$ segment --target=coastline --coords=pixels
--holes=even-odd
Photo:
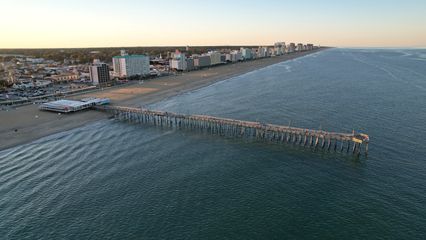
[[[145,80],[142,84],[137,83],[129,85],[109,88],[104,90],[91,93],[83,93],[69,98],[78,99],[90,96],[99,97],[106,97],[110,98],[113,105],[136,107],[144,106],[158,102],[168,98],[208,86],[214,83],[285,61],[287,61],[312,54],[330,48],[322,48],[314,51],[297,53],[239,63],[223,65],[219,66],[191,72],[183,73],[176,76],[171,76],[150,80]],[[109,117],[104,113],[89,110],[70,114],[63,114],[59,115],[55,113],[39,111],[38,105],[32,104],[22,106],[6,111],[0,111],[0,147],[0,151],[19,145],[31,142],[46,136],[80,127],[85,125]]]

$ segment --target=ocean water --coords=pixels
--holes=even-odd
[[[203,114],[334,131],[350,132],[354,130],[370,134],[370,153],[368,157],[355,158],[351,155],[317,152],[299,147],[247,141],[131,124],[114,120],[105,120],[80,128],[50,136],[31,143],[0,152],[0,239],[424,239],[426,230],[426,50],[331,49],[291,61],[281,63],[220,82],[207,87],[154,104],[150,108],[185,113]]]

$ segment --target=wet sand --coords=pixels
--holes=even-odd
[[[79,99],[90,96],[101,97],[107,97],[111,99],[113,105],[132,106],[136,107],[145,106],[165,99],[174,96],[206,86],[219,81],[227,79],[274,64],[314,53],[313,51],[251,61],[214,67],[207,69],[185,73],[175,76],[171,76],[139,82],[130,85],[114,87],[91,93],[78,95],[71,98]],[[38,110],[38,105],[19,106],[18,108],[0,111],[0,150],[6,149],[21,144],[31,142],[45,136],[79,127],[98,120],[109,117],[103,113],[89,110],[81,112],[68,114],[60,114],[49,112],[43,112]]]

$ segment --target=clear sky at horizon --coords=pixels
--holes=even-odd
[[[169,0],[156,1],[142,0],[123,0],[119,1],[101,0],[36,0],[0,0],[1,11],[0,18],[1,23],[0,48],[60,48],[83,47],[165,46],[204,45],[261,45],[272,44],[277,41],[310,43],[341,47],[426,47],[426,0],[325,0],[321,1],[307,0],[302,1],[272,0],[218,0],[214,1],[184,0],[177,1]]]

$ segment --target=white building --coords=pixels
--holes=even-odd
[[[259,58],[263,58],[268,57],[269,53],[268,52],[268,48],[266,47],[259,47],[258,50],[258,56]]]
[[[174,58],[170,60],[169,64],[171,69],[180,70],[178,71],[183,71],[187,70],[187,64],[186,57],[184,53],[183,53],[178,52],[174,54]]]
[[[40,64],[44,62],[46,60],[43,58],[34,58],[28,57],[27,56],[26,61],[31,63],[34,64]]]
[[[285,52],[285,42],[278,42],[274,44],[274,55],[279,56],[284,54]]]
[[[236,62],[241,60],[242,58],[242,53],[240,51],[234,50],[232,52],[231,50],[230,57],[230,61],[232,62]]]
[[[113,57],[113,63],[114,75],[121,78],[129,77],[138,75],[141,76],[148,76],[150,73],[150,60],[149,56],[143,55],[128,55],[122,51],[122,55],[120,56]]]
[[[216,51],[211,51],[207,53],[208,57],[209,55],[211,60],[211,65],[217,65],[222,63],[221,58],[221,53]]]
[[[240,50],[243,60],[249,60],[253,58],[252,50],[247,48],[241,48]]]
[[[15,74],[13,70],[9,70],[7,78],[7,82],[10,84],[12,84],[16,82]]]
[[[296,47],[295,43],[290,43],[287,48],[287,53],[291,53],[295,52],[296,48]]]

